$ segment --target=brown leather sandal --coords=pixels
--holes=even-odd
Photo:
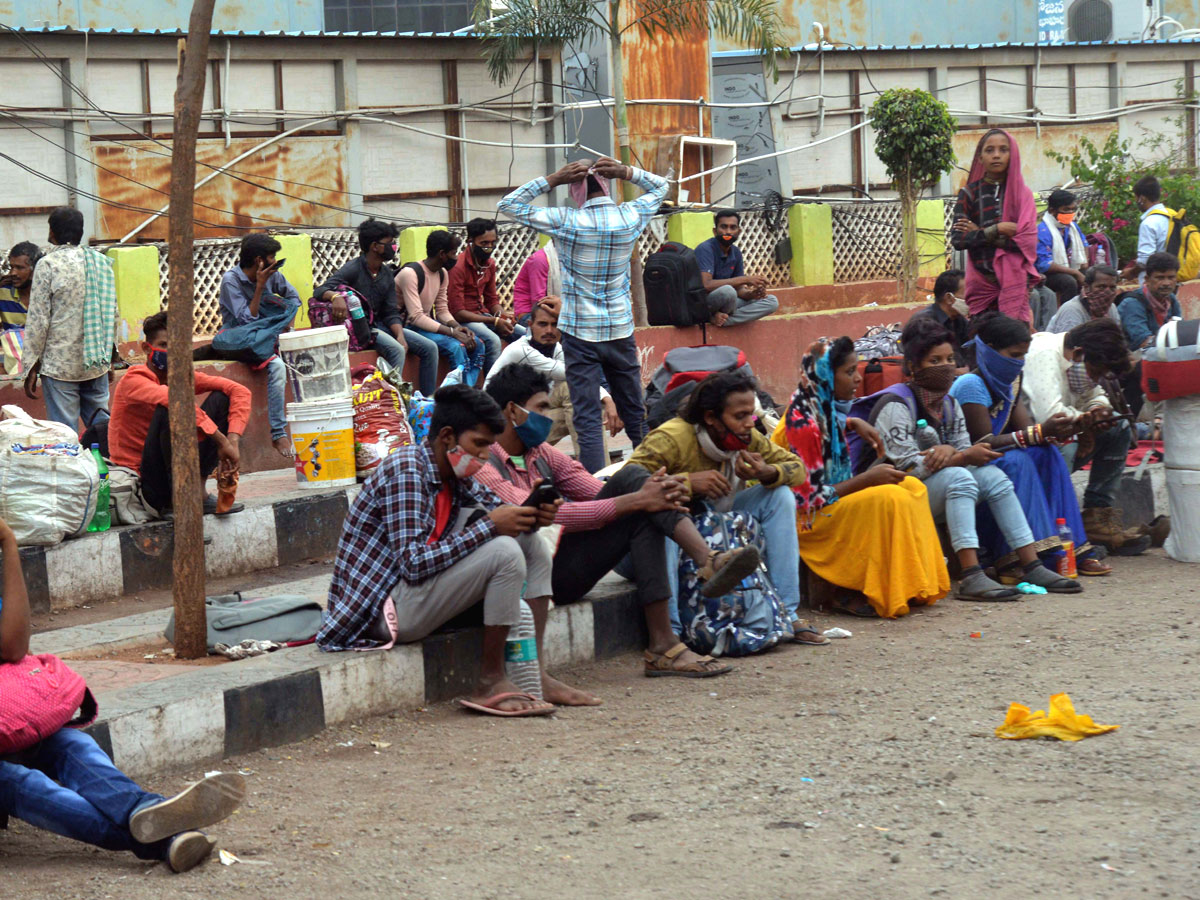
[[[644,652],[644,673],[646,677],[664,677],[669,676],[691,678],[706,678],[726,674],[733,671],[733,667],[719,661],[709,656],[702,656],[688,663],[680,664],[676,661],[688,648],[681,642],[662,654],[655,654],[648,650]]]
[[[723,596],[733,590],[745,578],[757,569],[762,559],[756,547],[744,547],[725,552],[711,551],[705,564],[697,573],[698,577],[703,583],[700,594],[707,598]]]

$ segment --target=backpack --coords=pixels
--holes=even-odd
[[[217,643],[234,646],[244,640],[266,640],[281,643],[307,642],[313,638],[321,627],[323,614],[320,602],[305,595],[285,594],[267,597],[244,597],[239,591],[232,594],[205,598],[205,605],[207,649],[211,652]],[[166,638],[173,643],[175,634],[175,618],[173,610],[163,633]]]
[[[46,654],[37,656],[28,655],[18,663],[0,664],[0,754],[14,753],[31,747],[65,727],[86,727],[97,718],[98,706],[83,678],[55,656]]]
[[[315,296],[308,300],[308,314],[312,328],[330,327],[336,325],[332,316],[332,303]],[[365,344],[359,340],[354,324],[355,320],[349,316],[343,322],[349,336],[349,352],[356,352],[370,349],[374,344],[373,332],[367,329],[363,339],[369,338]],[[360,302],[366,314],[365,318],[369,327],[374,321],[374,310],[364,297],[360,296]],[[351,293],[353,290],[342,284],[339,289],[344,293]]]
[[[1200,320],[1171,320],[1159,329],[1154,344],[1144,350],[1141,366],[1141,384],[1147,399],[1154,402],[1200,394]]]
[[[267,294],[262,297],[259,317],[248,322],[222,329],[212,339],[212,350],[222,358],[253,365],[259,365],[271,359],[275,354],[279,335],[291,326],[299,305],[288,298],[272,294]]]
[[[848,417],[864,419],[873,425],[880,411],[887,402],[905,402],[915,422],[919,417],[916,398],[908,384],[895,384],[868,396],[857,399],[852,403]],[[878,458],[873,448],[856,432],[848,431],[846,435],[847,446],[852,472],[856,475],[866,471]],[[948,394],[943,399],[942,421],[944,426],[953,416],[955,400]]]
[[[1105,265],[1117,268],[1117,254],[1110,238],[1104,232],[1096,232],[1086,236],[1088,268],[1098,265]]]
[[[750,376],[754,374],[744,353],[739,348],[723,345],[699,345],[670,350],[663,356],[663,363],[652,375],[645,392],[645,405],[647,412],[646,429],[652,430],[677,415],[682,404],[690,395],[698,383],[710,375],[721,372],[743,371]],[[760,404],[768,411],[777,409],[772,397],[760,388],[758,394]]]
[[[666,242],[659,250],[648,257],[644,265],[643,280],[646,298],[648,324],[652,326],[670,325],[684,327],[707,323],[710,319],[707,303],[707,292],[704,288],[699,267],[693,250],[678,242]]]
[[[1177,278],[1181,282],[1195,279],[1200,273],[1200,229],[1186,217],[1186,209],[1175,211],[1155,211],[1150,214],[1166,216],[1169,220],[1169,226],[1165,251],[1174,255],[1179,259],[1180,265]]]
[[[420,294],[424,289],[426,278],[424,266],[419,262],[411,262],[403,266],[402,269],[408,269],[416,272],[417,286],[417,293]],[[446,278],[445,269],[439,269],[439,291]]]

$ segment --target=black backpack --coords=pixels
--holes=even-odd
[[[699,267],[693,250],[677,242],[666,242],[659,250],[648,257],[644,266],[643,281],[645,290],[648,324],[652,326],[670,325],[677,326],[692,326],[706,323],[711,319],[707,304],[707,292],[704,288]]]

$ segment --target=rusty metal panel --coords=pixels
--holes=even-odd
[[[317,205],[349,206],[346,190],[345,136],[313,137],[288,137],[235,164],[236,178],[222,174],[196,192],[194,218],[209,225],[196,224],[196,238],[239,235],[248,227],[266,228],[282,224],[315,227],[341,227],[349,224],[349,214]],[[96,142],[90,146],[97,168],[96,172],[98,193],[107,200],[155,210],[166,204],[171,161],[160,146],[143,141]],[[147,218],[144,212],[101,206],[96,234],[101,239],[118,240]],[[197,148],[198,162],[217,166],[257,146],[264,138],[235,138],[226,150],[223,139],[201,140]],[[166,240],[167,218],[162,216],[140,234],[140,239]],[[198,181],[213,170],[198,165]]]
[[[662,33],[648,37],[636,28],[626,33],[622,43],[626,99],[677,98],[691,100],[709,96],[709,42],[707,29],[697,29],[676,36]],[[703,114],[704,135],[711,135],[711,116],[694,106],[635,106],[629,108],[630,134],[635,163],[650,169],[655,167],[660,137],[671,135],[698,135]]]

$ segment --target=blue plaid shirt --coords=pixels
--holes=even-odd
[[[631,166],[631,182],[646,192],[634,201],[618,204],[608,197],[596,198],[585,203],[581,209],[533,206],[531,201],[551,188],[546,178],[538,178],[515,190],[500,201],[498,209],[517,221],[553,237],[561,266],[563,307],[559,322],[561,330],[583,341],[600,342],[625,338],[634,333],[630,283],[630,261],[637,240],[659,208],[670,186],[664,178]]]
[[[435,500],[443,484],[430,445],[424,443],[407,446],[387,457],[370,476],[350,508],[339,543],[323,624],[315,639],[320,649],[328,651],[371,648],[379,643],[362,637],[386,598],[400,582],[416,586],[453,566],[497,534],[491,518],[484,518],[462,531],[444,534],[442,539],[429,544],[435,525]],[[471,480],[455,480],[449,522],[453,524],[463,506],[482,506],[489,510],[501,505],[501,500],[481,484]]]

